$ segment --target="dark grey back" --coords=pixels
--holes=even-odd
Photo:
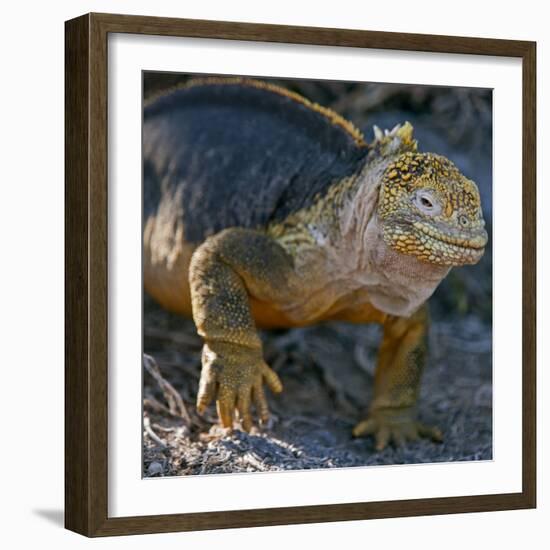
[[[225,83],[197,85],[178,89],[158,98],[145,107],[143,132],[144,208],[145,217],[155,211],[162,197],[177,197],[183,211],[186,240],[200,243],[205,237],[228,227],[264,227],[272,221],[282,221],[291,213],[311,204],[315,197],[324,194],[333,182],[357,172],[365,161],[369,148],[357,144],[350,132],[332,122],[323,114],[288,96],[250,85]]]

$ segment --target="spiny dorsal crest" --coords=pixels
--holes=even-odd
[[[373,126],[374,136],[374,140],[370,145],[371,149],[378,155],[387,156],[399,154],[407,152],[417,152],[417,141],[413,137],[413,127],[408,121],[401,125],[397,124],[392,130],[387,130],[382,131],[377,125]]]

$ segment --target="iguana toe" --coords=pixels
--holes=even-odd
[[[375,447],[377,451],[381,451],[391,444],[397,447],[402,446],[408,441],[414,441],[420,438],[425,438],[430,439],[435,442],[443,442],[443,437],[442,433],[438,428],[425,425],[417,421],[412,410],[408,409],[385,409],[372,411],[368,418],[357,424],[352,431],[354,437],[371,436],[375,439]]]
[[[209,404],[215,399],[218,417],[222,426],[229,430],[233,429],[237,414],[243,431],[250,431],[253,425],[251,409],[253,403],[260,421],[264,424],[269,418],[269,409],[263,387],[264,382],[275,393],[282,392],[282,384],[278,376],[263,360],[259,351],[222,343],[208,345],[203,353],[203,366],[197,399],[197,410],[200,414],[204,412]]]

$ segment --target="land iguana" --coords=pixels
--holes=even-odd
[[[382,324],[383,334],[368,417],[354,426],[354,436],[373,435],[377,449],[422,437],[441,441],[441,431],[418,422],[415,410],[421,374],[425,360],[428,323],[426,301],[453,266],[477,263],[488,240],[477,187],[444,156],[419,152],[409,122],[384,132],[375,127],[375,139],[369,144],[353,124],[332,111],[274,84],[243,78],[212,78],[192,80],[149,101],[144,105],[143,140],[144,204],[144,289],[168,310],[193,317],[198,332],[204,341],[197,407],[200,414],[215,399],[221,425],[231,430],[237,417],[245,431],[253,426],[252,405],[263,423],[269,415],[263,384],[278,393],[283,389],[278,375],[265,363],[257,328],[299,327],[327,320]]]

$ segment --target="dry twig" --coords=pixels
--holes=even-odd
[[[168,446],[153,430],[151,426],[149,416],[144,415],[143,419],[143,423],[144,429],[148,436],[158,445],[163,448],[167,448]]]
[[[146,370],[155,380],[161,389],[169,407],[169,410],[171,414],[185,419],[189,426],[191,423],[191,419],[186,407],[181,396],[169,382],[164,379],[156,362],[152,356],[143,353],[143,363]]]

